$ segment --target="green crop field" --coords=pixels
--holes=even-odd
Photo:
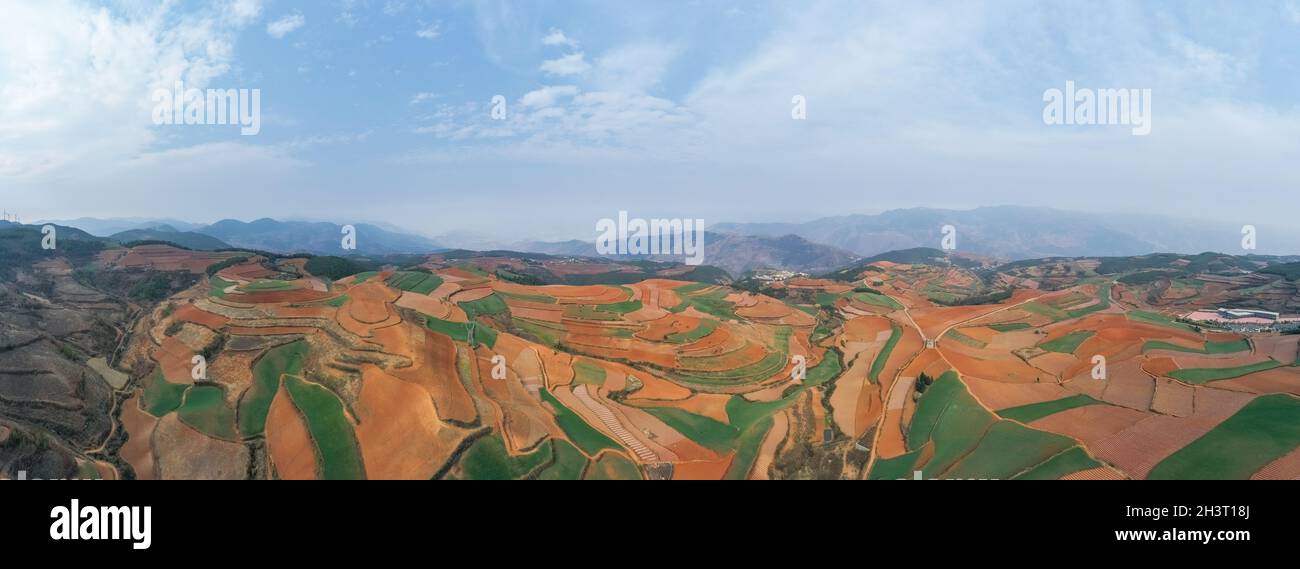
[[[1028,428],[1012,421],[999,421],[990,427],[973,450],[942,475],[947,478],[1009,479],[1023,472],[1029,471],[1075,445],[1074,440],[1064,436]]]
[[[560,326],[554,323],[518,317],[513,317],[512,322],[514,326],[544,344],[553,347],[558,345],[566,331]]]
[[[1014,422],[1000,419],[980,406],[954,371],[949,371],[941,375],[919,400],[908,433],[908,448],[915,452],[927,445],[934,445],[933,456],[917,469],[923,470],[925,478],[990,478],[1005,479],[1033,470],[1074,445],[1073,439],[1029,428]]]
[[[1055,480],[1072,473],[1099,467],[1103,465],[1089,456],[1080,446],[1074,446],[1031,469],[1012,478],[1016,480]]]
[[[417,294],[427,295],[442,285],[443,279],[439,276],[424,272],[416,271],[400,272],[395,274],[386,281],[388,285],[399,290],[408,291]]]
[[[573,366],[575,374],[574,382],[578,384],[585,384],[597,386],[603,385],[606,379],[607,374],[604,368],[587,359],[575,359]]]
[[[341,401],[328,389],[292,376],[284,376],[285,385],[292,400],[302,414],[318,451],[318,463],[322,477],[326,479],[365,479],[365,468],[352,426],[345,414]]]
[[[880,384],[879,376],[887,362],[894,348],[901,339],[904,330],[897,324],[891,321],[891,335],[882,349],[873,362],[868,374],[870,381],[875,384]]]
[[[1170,328],[1188,331],[1196,331],[1193,327],[1184,323],[1178,322],[1173,319],[1158,313],[1136,310],[1131,310],[1126,312],[1126,316],[1129,320],[1162,326]]]
[[[585,474],[586,480],[642,480],[640,469],[633,462],[621,455],[612,453],[605,453],[600,459],[590,466]]]
[[[1194,348],[1182,345],[1156,340],[1146,341],[1143,346],[1143,352],[1155,350],[1167,350],[1191,353],[1206,354],[1222,354],[1243,352],[1251,350],[1249,341],[1245,339],[1219,342],[1209,341],[1205,342],[1202,348]]]
[[[1169,373],[1169,377],[1193,384],[1201,384],[1213,381],[1235,378],[1260,371],[1281,367],[1282,363],[1270,359],[1265,361],[1241,366],[1221,368],[1188,368],[1176,370]]]
[[[1033,328],[1029,323],[1015,322],[1017,323],[1013,323],[993,324],[988,326],[998,332],[1007,332],[1023,330]]]
[[[227,405],[222,388],[210,385],[194,385],[186,392],[183,404],[177,409],[178,419],[198,431],[213,437],[230,441],[238,440],[235,427],[235,414],[233,409]]]
[[[621,302],[606,304],[595,305],[596,310],[621,315],[636,311],[642,309],[642,302],[639,300],[630,300]]]
[[[236,284],[219,277],[214,276],[210,278],[211,289],[209,295],[213,297],[221,298],[225,298],[225,290],[230,287]]]
[[[670,343],[687,344],[696,341],[712,333],[718,327],[718,322],[714,320],[709,320],[705,319],[700,321],[696,327],[688,331],[669,334],[664,340]]]
[[[1287,394],[1273,394],[1255,398],[1235,414],[1195,441],[1162,460],[1149,474],[1148,479],[1247,479],[1259,469],[1300,446],[1300,399]]]
[[[453,322],[432,317],[426,317],[426,326],[435,332],[443,334],[459,342],[468,342],[470,331],[470,323]],[[485,325],[477,324],[473,326],[475,339],[479,343],[491,348],[495,345],[497,334],[495,330]]]
[[[553,438],[550,442],[553,450],[553,463],[547,467],[536,477],[540,480],[580,480],[588,464],[587,458],[575,447],[567,441]]]
[[[1084,394],[1078,394],[1055,400],[1024,405],[1001,410],[996,413],[1006,419],[1027,423],[1073,408],[1097,404],[1102,404],[1102,402]]]
[[[141,408],[148,413],[156,417],[161,417],[178,408],[182,403],[185,392],[190,385],[176,384],[166,381],[160,367],[157,367],[151,376],[150,380],[143,393],[141,403]]]
[[[726,407],[728,423],[742,433],[746,433],[756,424],[793,404],[802,393],[813,386],[823,384],[840,375],[843,368],[839,352],[828,351],[824,359],[816,366],[808,370],[805,381],[780,399],[773,401],[751,401],[740,395],[735,395],[728,400]]]
[[[493,315],[507,313],[509,310],[507,305],[501,297],[494,293],[478,300],[457,303],[465,312],[470,321],[475,321],[479,315]]]
[[[475,441],[465,453],[460,464],[466,480],[512,480],[522,478],[545,463],[552,456],[552,440],[545,441],[530,453],[512,457],[507,451],[504,443],[499,434],[493,433]]]
[[[623,448],[600,431],[591,426],[576,413],[569,409],[547,390],[543,388],[539,392],[543,402],[549,404],[555,415],[557,423],[572,442],[584,451],[588,456],[593,456],[603,449],[611,449],[618,450]]]
[[[1096,332],[1084,330],[1085,331],[1076,331],[1066,335],[1044,343],[1038,346],[1043,350],[1060,353],[1073,354],[1084,341],[1093,336]]]
[[[732,462],[724,476],[725,480],[742,480],[746,478],[756,459],[763,440],[774,422],[770,417],[765,417],[741,434],[736,442],[736,450]]]
[[[253,384],[243,395],[239,404],[239,416],[238,425],[240,434],[244,437],[251,437],[263,434],[267,415],[273,400],[281,385],[280,379],[282,374],[301,376],[304,362],[308,349],[308,343],[302,339],[267,351],[253,366]]]
[[[981,341],[961,333],[958,329],[954,328],[947,333],[944,337],[970,347],[978,349],[982,349],[987,347],[987,343]]]
[[[729,293],[728,289],[720,287],[713,291],[701,294],[698,292],[712,286],[700,282],[675,288],[674,291],[683,301],[669,310],[675,313],[684,311],[688,307],[692,307],[701,312],[726,320],[740,320],[734,313],[734,305],[724,299]]]
[[[276,280],[258,280],[240,287],[239,290],[250,293],[283,291],[292,290],[296,288],[292,283],[286,281]]]
[[[711,418],[670,407],[642,407],[644,411],[656,417],[689,439],[713,451],[724,454],[735,448],[740,432],[733,426],[719,422]]]

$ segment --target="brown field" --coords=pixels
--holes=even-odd
[[[151,437],[158,420],[139,408],[140,395],[138,391],[133,396],[122,403],[121,422],[128,437],[120,452],[121,458],[131,466],[138,480],[154,480],[156,476]]]
[[[172,413],[159,420],[152,439],[157,457],[155,464],[161,480],[236,480],[245,478],[250,457],[244,444],[222,441],[209,437],[185,425]]]
[[[274,398],[267,417],[265,432],[267,451],[278,478],[286,480],[312,480],[317,478],[316,448],[304,419],[282,385]]]
[[[367,366],[364,372],[361,393],[356,406],[357,424],[355,431],[368,479],[428,479],[447,461],[454,446],[446,444],[448,437],[442,433],[443,428],[432,401],[425,390],[418,385],[397,379],[373,366]]]
[[[164,337],[160,346],[154,349],[153,357],[162,368],[164,376],[169,382],[190,384],[194,381],[192,376],[194,351],[175,337]]]
[[[1125,408],[1107,405],[1090,405],[1066,410],[1034,421],[1029,425],[1035,428],[1075,438],[1090,448],[1148,418],[1153,415]]]
[[[236,252],[208,252],[188,251],[165,245],[142,245],[131,249],[121,256],[111,255],[113,250],[103,252],[106,256],[101,256],[101,261],[109,261],[112,267],[123,269],[145,269],[159,271],[185,271],[200,275],[211,265],[232,257],[239,256]]]
[[[848,292],[852,284],[800,277],[774,285],[790,294],[784,299],[711,285],[694,294],[722,291],[737,317],[722,321],[693,307],[673,314],[684,281],[657,278],[620,286],[523,285],[455,268],[432,256],[426,264],[446,281],[428,296],[399,291],[384,284],[393,267],[360,284],[345,277],[327,293],[323,282],[301,278],[292,290],[208,297],[206,283],[169,299],[175,310],[166,318],[161,304],[137,324],[118,366],[124,370],[154,360],[173,383],[190,383],[191,356],[224,334],[224,351],[208,366],[209,379],[222,385],[232,406],[253,386],[252,365],[269,348],[306,337],[309,351],[303,374],[330,386],[352,419],[367,478],[424,480],[440,472],[461,473],[456,452],[472,431],[482,428],[501,438],[511,456],[532,452],[546,441],[571,436],[555,419],[559,404],[621,447],[616,452],[644,465],[670,463],[675,479],[721,479],[733,462],[735,452],[706,449],[646,410],[650,407],[673,408],[729,425],[728,403],[738,396],[750,402],[774,402],[792,394],[791,362],[766,377],[742,377],[733,382],[691,382],[683,373],[737,370],[764,361],[775,350],[807,357],[810,369],[837,349],[844,370],[827,383],[803,388],[790,407],[771,408],[772,428],[759,444],[750,479],[789,474],[800,447],[843,454],[850,440],[821,445],[822,429],[831,425],[855,440],[875,430],[871,445],[876,459],[902,455],[916,403],[915,378],[956,370],[978,403],[995,411],[1085,394],[1105,403],[1069,409],[1033,421],[1030,427],[1071,437],[1110,466],[1072,474],[1067,479],[1144,478],[1154,465],[1207,432],[1260,393],[1300,393],[1300,368],[1287,366],[1196,387],[1166,377],[1179,368],[1232,366],[1265,360],[1294,361],[1300,336],[1251,334],[1251,352],[1206,355],[1169,350],[1141,353],[1145,341],[1160,340],[1198,349],[1207,341],[1236,341],[1242,335],[1216,332],[1196,333],[1127,319],[1124,298],[1141,308],[1172,312],[1116,285],[1111,309],[1057,322],[1015,305],[1030,300],[1066,311],[1095,305],[1098,281],[1071,285],[1073,265],[1014,280],[1059,290],[1021,289],[1002,304],[946,307],[930,301],[927,294],[965,294],[983,286],[973,272],[957,268],[879,263],[886,273],[867,273],[864,282],[911,308],[904,312],[841,300],[834,309],[804,312],[818,292]],[[142,412],[138,393],[122,402],[121,425],[128,437],[119,457],[143,478],[244,477],[252,456],[244,444],[217,441],[180,423],[174,414],[159,420]],[[271,402],[264,438],[270,476],[288,479],[318,478],[318,451],[301,413],[281,387]],[[198,266],[208,259],[164,248],[102,253],[105,266]],[[478,319],[473,349],[462,327],[433,322],[443,333],[429,330],[424,315],[464,324],[467,315],[456,303],[483,298],[499,291],[511,313]],[[223,278],[246,283],[291,272],[304,261],[257,259],[222,271]],[[1300,475],[1300,450],[1256,472],[1255,478],[1293,478]],[[1083,330],[1096,332],[1071,354],[1044,351],[1041,344]],[[548,325],[558,344],[546,347],[512,334],[514,326]],[[634,270],[621,264],[552,262],[575,274]],[[873,384],[869,370],[890,337],[893,324],[903,332]],[[524,270],[511,258],[484,257],[462,262],[491,272],[500,266]],[[592,314],[590,307],[631,300],[642,302],[635,312]],[[604,369],[603,381],[575,381],[578,361]],[[1108,379],[1090,378],[1093,354],[1106,355]],[[686,344],[667,340],[703,326],[711,330]],[[506,379],[492,379],[493,355],[505,357]],[[999,332],[990,323],[1027,322],[1033,328]],[[342,295],[348,299],[337,309],[320,301]],[[786,345],[774,346],[780,328],[790,330]],[[554,305],[524,298],[539,295],[557,299]],[[863,476],[849,463],[840,476]],[[924,338],[939,340],[936,349],[926,349]],[[46,263],[47,271],[67,271],[57,263]],[[953,328],[971,340],[943,334]],[[926,457],[937,450],[929,445],[918,450]],[[555,398],[543,402],[543,388]]]
[[[203,326],[213,330],[219,330],[226,325],[229,319],[223,316],[211,313],[200,309],[190,302],[177,307],[172,316],[173,320],[184,322],[189,322]]]
[[[1152,468],[1162,460],[1206,433],[1244,406],[1253,397],[1246,394],[1239,394],[1222,390],[1197,387],[1196,392],[1196,411],[1192,416],[1183,418],[1161,415],[1152,416],[1091,446],[1095,455],[1120,468],[1134,478],[1145,478]]]
[[[1258,471],[1250,478],[1253,480],[1300,480],[1300,447],[1275,460]]]

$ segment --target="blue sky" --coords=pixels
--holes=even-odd
[[[431,235],[462,231],[508,238],[587,238],[597,220],[627,209],[633,216],[703,218],[708,222],[806,219],[914,206],[955,208],[1007,204],[1204,217],[1226,215],[1259,225],[1289,223],[1300,184],[1300,2],[746,2],[353,0],[349,1],[227,0],[208,2],[5,0],[0,27],[0,204],[29,218],[163,216],[198,221],[268,217],[387,222]],[[150,120],[150,91],[181,78],[199,88],[256,88],[262,91],[262,130],[247,138],[230,126],[156,126]],[[1152,135],[1132,137],[1127,127],[1051,127],[1042,122],[1043,93],[1068,81],[1090,88],[1152,89]],[[807,97],[808,120],[791,120],[791,97]],[[491,120],[491,99],[506,98],[507,120]]]

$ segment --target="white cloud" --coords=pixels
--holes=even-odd
[[[418,105],[435,99],[439,97],[438,94],[430,92],[420,92],[412,97],[409,103],[411,105]]]
[[[609,89],[631,91],[645,91],[659,84],[663,75],[672,61],[680,53],[680,49],[674,45],[658,43],[640,43],[616,48],[597,58],[595,80],[602,88]]]
[[[269,35],[274,38],[279,39],[305,25],[305,17],[300,13],[288,14],[278,19],[267,24],[266,30]]]
[[[241,26],[246,25],[254,21],[261,15],[262,9],[262,0],[230,0],[229,5],[229,12],[233,22],[237,25]]]
[[[240,29],[229,8],[240,4],[224,4],[197,12],[175,13],[171,3],[120,13],[66,0],[10,4],[0,22],[0,178],[30,179],[44,175],[66,174],[71,171],[94,172],[148,148],[167,132],[151,124],[152,92],[183,80],[188,88],[203,88],[229,71],[233,63],[233,44]],[[243,4],[238,13],[247,16],[252,4]]]
[[[424,39],[433,40],[441,36],[441,22],[434,22],[434,23],[427,25],[416,31],[416,36]]]
[[[552,28],[547,35],[543,37],[542,42],[544,46],[566,46],[572,48],[578,48],[578,42],[566,36],[562,30]]]
[[[521,98],[520,103],[524,106],[530,108],[544,108],[553,106],[560,98],[567,97],[572,97],[578,93],[577,87],[570,85],[565,86],[549,86],[529,92]]]
[[[561,76],[578,75],[582,74],[588,71],[592,67],[589,63],[585,61],[585,54],[581,52],[570,54],[558,58],[544,61],[539,69],[548,74]]]

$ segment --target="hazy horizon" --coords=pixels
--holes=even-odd
[[[829,1],[796,6],[775,2],[684,3],[351,1],[322,3],[234,0],[155,7],[140,2],[56,0],[13,6],[0,24],[0,204],[28,219],[167,217],[183,219],[319,219],[345,223],[381,221],[427,236],[463,231],[509,239],[590,237],[596,220],[628,210],[633,216],[699,218],[709,222],[799,222],[828,216],[918,207],[961,210],[1007,204],[1087,212],[1137,213],[1265,226],[1291,226],[1300,142],[1299,2],[1204,4],[1169,2],[1060,4],[947,2],[927,6]],[[189,88],[260,89],[260,133],[242,137],[238,127],[155,125],[151,93],[179,80]],[[1128,126],[1045,125],[1044,93],[1067,88],[1150,90],[1150,135],[1134,136]],[[494,96],[505,100],[506,118],[493,119]],[[794,97],[803,97],[805,120],[793,120]]]

